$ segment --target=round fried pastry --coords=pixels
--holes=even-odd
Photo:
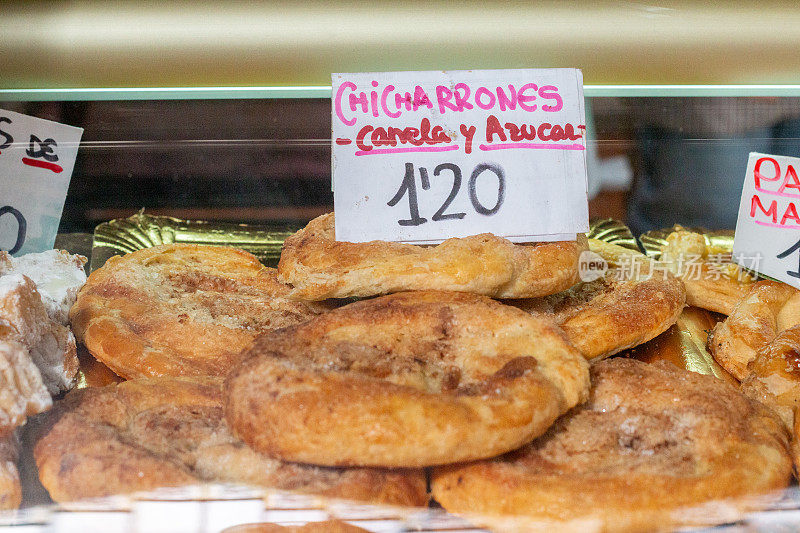
[[[427,499],[424,474],[419,470],[340,469],[285,463],[256,453],[232,435],[224,420],[222,404],[222,381],[218,378],[184,378],[163,377],[132,380],[110,386],[77,390],[69,394],[48,413],[34,430],[38,436],[33,450],[41,481],[54,500],[62,502],[149,490],[162,487],[190,485],[206,482],[231,482],[317,494],[332,497],[413,506],[425,505]]]
[[[432,496],[450,512],[482,514],[487,523],[516,516],[525,527],[581,523],[595,530],[651,530],[655,526],[666,530],[681,525],[711,524],[737,518],[730,513],[752,509],[788,485],[792,473],[785,429],[771,411],[719,379],[679,369],[668,363],[649,364],[619,357],[594,364],[590,400],[560,419],[546,434],[524,447],[499,458],[435,469],[432,479]]]
[[[747,366],[755,357],[757,350],[769,343],[781,332],[800,323],[800,291],[784,283],[768,281],[761,281],[752,285],[746,296],[736,306],[727,319],[717,325],[709,336],[708,345],[712,354],[719,364],[740,381],[748,375]]]
[[[423,246],[382,241],[355,243],[335,241],[334,214],[330,213],[316,218],[285,241],[278,267],[280,280],[292,285],[294,297],[310,300],[321,300],[329,298],[362,297],[412,290],[439,290],[467,292],[501,298],[517,298],[543,296],[564,290],[578,281],[578,256],[586,247],[585,236],[579,235],[576,241],[522,244],[514,244],[507,240],[487,233],[463,238],[451,238],[437,246]]]
[[[581,282],[567,290],[557,294],[536,299],[507,301],[512,304],[534,314],[551,316],[567,335],[571,343],[581,351],[587,359],[594,361],[602,359],[655,338],[675,323],[684,307],[686,294],[683,283],[667,271],[653,269],[648,259],[641,254],[628,251],[626,266],[614,266],[606,271],[605,275],[593,281]],[[615,249],[620,247],[600,242],[600,255],[610,263],[625,263],[625,257]],[[590,247],[595,250],[594,244],[590,241]]]
[[[124,378],[169,375],[225,375],[237,355],[251,344],[258,333],[304,321],[325,309],[324,305],[299,302],[288,298],[289,289],[277,281],[275,270],[266,268],[251,254],[234,248],[185,244],[168,244],[145,249],[109,259],[105,265],[91,274],[69,314],[76,336],[96,358]]]
[[[478,295],[432,291],[399,293],[350,304],[301,324],[262,335],[226,380],[226,415],[233,430],[253,448],[274,457],[313,464],[411,467],[439,464],[487,457],[513,449],[542,433],[558,416],[584,399],[588,386],[587,364],[551,320],[533,317],[522,311]]]

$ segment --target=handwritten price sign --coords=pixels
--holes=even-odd
[[[800,170],[800,158],[750,153],[740,206],[733,248],[734,258],[743,266],[800,288],[800,213],[797,208],[800,203],[800,180],[797,175]]]
[[[0,110],[0,249],[18,255],[52,249],[58,228],[82,133],[82,129],[28,116],[13,112]]]
[[[382,240],[434,244],[448,238],[490,232],[519,242],[574,239],[576,233],[588,231],[585,149],[585,122],[581,72],[574,69],[510,70],[334,74],[332,107],[333,137],[333,180],[337,240],[355,242]]]

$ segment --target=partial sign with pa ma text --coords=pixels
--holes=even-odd
[[[800,191],[800,158],[750,153],[740,205],[733,249],[734,260],[744,267],[800,288]]]

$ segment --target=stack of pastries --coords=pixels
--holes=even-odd
[[[449,240],[434,247],[385,242],[353,243],[335,241],[333,214],[316,218],[285,242],[278,269],[265,268],[251,254],[230,248],[184,244],[161,245],[113,258],[89,276],[68,315],[79,344],[120,378],[120,383],[70,391],[49,408],[49,394],[33,395],[27,404],[15,407],[14,421],[46,409],[29,423],[40,480],[55,501],[60,502],[205,482],[234,482],[400,506],[438,505],[498,532],[556,529],[636,531],[722,523],[770,504],[790,482],[798,432],[794,414],[800,395],[800,292],[785,285],[762,281],[732,288],[744,296],[711,334],[707,344],[722,371],[701,374],[636,351],[659,342],[687,321],[687,282],[635,252],[578,236],[574,241],[518,245],[489,234]],[[580,256],[590,249],[610,266],[592,281],[579,279]],[[703,303],[702,287],[693,287],[693,301]],[[671,254],[676,251],[687,239],[673,239]]]
[[[86,280],[84,269],[86,258],[61,251],[52,250],[48,252],[27,255],[20,258],[12,258],[8,253],[0,251],[0,509],[15,509],[21,504],[22,492],[17,464],[19,453],[19,428],[24,425],[29,417],[45,411],[53,405],[52,397],[74,386],[78,365],[75,338],[68,325],[68,311],[75,302],[78,290]]]

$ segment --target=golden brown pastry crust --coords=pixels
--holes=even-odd
[[[793,426],[794,414],[800,405],[800,325],[786,329],[778,334],[772,341],[762,346],[757,350],[754,358],[747,367],[747,374],[742,381],[742,389],[752,397],[773,408],[784,420],[789,428]]]
[[[521,522],[527,525],[583,522],[599,530],[638,530],[667,529],[684,524],[710,524],[732,518],[722,511],[749,509],[759,504],[759,497],[785,488],[792,474],[786,432],[774,413],[716,378],[688,372],[665,362],[652,365],[619,357],[593,365],[591,400],[562,417],[546,434],[525,447],[500,458],[435,469],[432,480],[433,497],[450,512],[492,515],[522,515]],[[702,508],[702,512],[691,513],[691,508]]]
[[[714,251],[707,244],[705,238],[702,234],[685,230],[677,230],[667,236],[667,244],[662,248],[661,264],[677,268],[677,261],[684,262],[680,276],[686,287],[686,298],[687,304],[727,315],[731,313],[736,305],[748,292],[754,281],[752,277],[742,271],[740,267],[728,260],[714,264],[709,260]],[[687,261],[693,261],[693,266],[685,266]]]
[[[770,342],[782,331],[790,327],[800,324],[800,291],[780,282],[761,281],[751,286],[746,296],[736,306],[728,318],[715,327],[708,340],[709,349],[718,363],[740,381],[748,375],[747,366],[755,357],[757,350]]]
[[[797,411],[800,406],[800,324],[780,332],[772,341],[762,346],[757,350],[754,358],[747,367],[747,375],[743,380],[741,386],[744,393],[770,407],[779,415],[792,435],[793,454],[796,468],[800,468],[800,418]]]
[[[334,214],[330,213],[316,218],[285,241],[278,268],[280,280],[293,285],[293,296],[309,300],[321,300],[329,298],[362,297],[411,290],[439,290],[467,292],[501,298],[518,298],[542,296],[565,290],[578,281],[578,257],[586,247],[585,236],[579,235],[577,241],[524,244],[520,245],[490,234],[448,239],[438,246],[423,246],[381,241],[362,243],[337,242],[334,233]]]
[[[184,244],[172,244],[153,247],[109,259],[106,265],[91,274],[69,315],[77,337],[93,355],[121,376],[127,378],[168,375],[225,375],[238,353],[250,346],[256,336],[265,331],[302,322],[326,308],[320,304],[311,304],[290,300],[287,287],[277,281],[275,270],[263,267],[253,255],[233,248]]]
[[[76,390],[69,394],[38,422],[34,454],[41,481],[55,501],[62,502],[165,487],[197,484],[206,481],[242,483],[317,494],[334,497],[404,505],[424,505],[427,500],[424,475],[420,470],[336,469],[285,463],[257,454],[232,436],[224,420],[221,399],[221,380],[217,378],[183,378],[163,377],[129,381],[105,387]]]
[[[666,330],[676,322],[685,304],[685,292],[683,283],[667,271],[650,271],[646,263],[646,272],[630,275],[624,269],[610,268],[605,276],[590,282],[582,282],[563,292],[542,298],[507,302],[535,314],[551,316],[566,333],[571,343],[579,349],[588,360],[596,361],[651,340]]]
[[[401,293],[353,303],[299,325],[269,333],[259,338],[226,380],[226,415],[233,430],[252,447],[272,456],[294,461],[328,465],[425,466],[493,456],[517,447],[543,432],[558,416],[584,399],[588,386],[587,363],[550,320],[535,317],[482,296],[450,292],[426,291]]]
[[[79,371],[76,386],[77,388],[94,387],[100,387],[124,381],[124,379],[117,375],[101,362],[94,358],[88,351],[84,345],[78,345],[78,349]]]

